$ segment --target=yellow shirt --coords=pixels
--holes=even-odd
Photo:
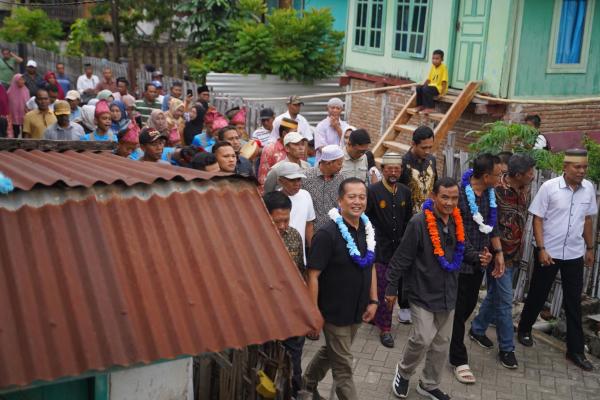
[[[447,91],[448,85],[448,73],[447,66],[442,63],[438,68],[432,65],[428,75],[429,84],[427,85],[436,87],[440,95],[445,95]],[[442,93],[442,83],[446,81],[446,88]]]
[[[30,138],[35,139],[42,139],[45,129],[57,122],[57,120],[53,112],[49,111],[43,113],[37,109],[25,113],[23,124],[23,132],[28,134]]]

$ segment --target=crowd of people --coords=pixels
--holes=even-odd
[[[381,345],[390,348],[397,346],[392,332],[393,310],[398,303],[397,322],[413,326],[397,368],[392,390],[399,399],[407,396],[410,379],[424,357],[425,367],[416,391],[432,399],[450,399],[439,387],[446,359],[458,381],[466,385],[477,382],[469,363],[465,335],[486,349],[495,345],[485,333],[491,325],[496,327],[499,362],[506,368],[517,368],[512,317],[512,275],[521,258],[523,234],[528,213],[532,213],[536,257],[530,288],[517,330],[517,340],[524,346],[533,346],[532,326],[541,311],[557,271],[561,272],[567,321],[567,358],[586,371],[594,368],[584,355],[580,297],[583,283],[583,267],[593,264],[592,216],[598,213],[593,185],[584,179],[588,164],[586,151],[574,149],[566,153],[563,175],[545,182],[531,201],[530,184],[534,178],[535,161],[525,154],[479,154],[460,182],[448,177],[438,177],[432,128],[421,126],[414,131],[410,150],[404,155],[387,151],[377,166],[370,150],[371,138],[367,130],[354,127],[343,120],[344,102],[337,97],[327,101],[328,116],[313,128],[302,114],[303,100],[294,94],[287,99],[287,111],[277,116],[270,107],[260,110],[260,127],[248,134],[246,109],[237,107],[221,114],[210,104],[210,90],[205,86],[198,87],[197,100],[176,81],[164,94],[161,71],[155,71],[138,99],[131,92],[127,78],[115,78],[107,67],[99,79],[88,64],[73,88],[62,64],[40,77],[35,60],[27,61],[25,74],[12,73],[23,60],[6,49],[1,52],[5,67],[0,65],[0,127],[2,136],[55,140],[115,141],[117,156],[214,172],[226,172],[255,178],[267,209],[322,316],[324,324],[305,338],[317,341],[322,333],[326,341],[302,374],[301,360],[305,337],[289,338],[283,342],[292,358],[294,394],[303,389],[318,395],[317,386],[331,368],[338,399],[358,399],[353,379],[351,346],[361,323],[368,322],[378,327]],[[469,326],[484,276],[488,294]],[[419,94],[427,111],[431,94],[421,88]],[[435,53],[440,64],[444,54]],[[540,125],[533,117],[527,123]]]

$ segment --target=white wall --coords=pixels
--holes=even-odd
[[[110,374],[110,400],[193,400],[192,371],[192,358],[187,358],[166,362],[115,372]]]

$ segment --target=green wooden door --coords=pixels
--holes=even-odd
[[[456,24],[457,30],[451,87],[462,88],[471,80],[482,80],[485,60],[485,55],[489,18],[491,0],[460,0],[460,6]]]

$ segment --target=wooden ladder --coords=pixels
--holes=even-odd
[[[413,133],[419,126],[410,123],[411,117],[417,114],[416,108],[416,92],[409,99],[402,109],[373,148],[373,153],[377,164],[381,166],[381,157],[388,151],[397,152],[401,154],[408,152],[411,146],[408,144],[400,142],[401,133],[408,133],[411,138]],[[453,101],[451,106],[446,113],[431,113],[427,115],[429,119],[439,121],[434,130],[434,153],[446,137],[449,131],[460,117],[475,95],[482,81],[470,81]]]

